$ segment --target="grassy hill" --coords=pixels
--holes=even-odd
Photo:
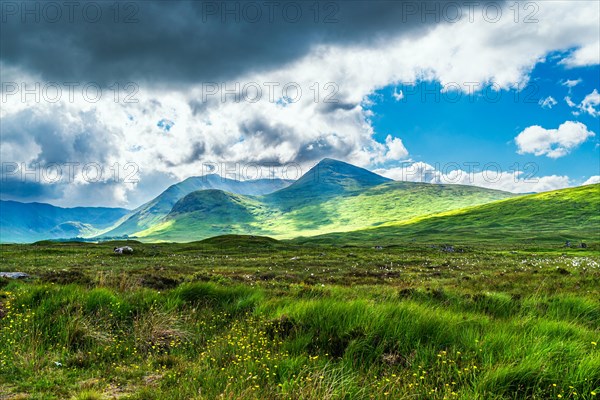
[[[600,184],[595,184],[508,199],[487,204],[425,216],[418,217],[397,223],[393,223],[374,229],[366,229],[353,232],[332,234],[298,240],[325,243],[367,243],[392,244],[414,240],[420,242],[434,242],[471,243],[491,241],[507,243],[521,241],[569,241],[577,242],[581,240],[596,242],[600,241]]]
[[[113,236],[130,235],[148,229],[168,215],[175,204],[187,195],[197,190],[219,189],[230,192],[245,195],[260,195],[269,193],[288,186],[292,181],[277,179],[262,179],[247,181],[237,181],[213,174],[197,177],[192,177],[170,187],[154,199],[134,210],[108,230],[102,235]]]
[[[452,185],[437,185],[407,182],[396,182],[343,162],[325,159],[295,183],[286,188],[265,196],[243,196],[221,191],[198,191],[188,195],[174,205],[173,210],[158,223],[147,229],[134,234],[139,237],[153,241],[193,241],[216,235],[233,234],[261,235],[284,239],[339,231],[344,232],[405,220],[415,217],[494,201],[514,196],[509,193],[470,186]]]

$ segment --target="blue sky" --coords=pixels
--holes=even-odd
[[[369,108],[374,114],[371,118],[378,140],[383,141],[388,134],[402,138],[403,143],[410,152],[411,159],[444,166],[450,163],[480,163],[473,169],[482,169],[486,163],[497,163],[505,170],[532,163],[537,166],[536,175],[567,175],[575,180],[584,181],[591,176],[600,174],[600,119],[569,106],[564,98],[568,97],[577,105],[588,95],[600,87],[600,66],[569,68],[559,64],[560,55],[550,55],[546,61],[537,64],[531,73],[529,82],[520,90],[507,90],[495,91],[491,88],[471,95],[456,91],[441,93],[441,84],[437,81],[418,82],[415,86],[410,83],[388,86],[369,97],[373,103]],[[554,129],[566,121],[579,121],[597,135],[571,151],[568,155],[556,159],[530,154],[518,154],[514,138],[525,128],[534,125],[539,125],[547,129]],[[543,106],[539,102],[551,96],[557,103],[551,107]],[[566,81],[581,81],[571,88],[566,85]],[[405,96],[399,100],[395,98],[401,91]],[[529,164],[528,171],[533,173],[535,167]],[[455,87],[449,83],[448,88]]]

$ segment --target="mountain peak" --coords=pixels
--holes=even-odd
[[[351,164],[343,161],[330,158],[323,158],[322,160],[315,165],[315,167],[350,167],[358,169],[362,169]]]
[[[386,178],[365,169],[342,161],[329,158],[324,158],[303,176],[299,181],[306,177],[313,179],[326,181],[327,180],[350,179],[355,181],[360,186],[372,186],[391,181],[391,179]]]
[[[311,196],[316,195],[321,195],[338,194],[342,192],[362,189],[382,184],[391,181],[391,180],[364,169],[345,162],[329,158],[324,158],[299,179],[287,188],[279,191],[279,194],[305,192],[302,194]]]

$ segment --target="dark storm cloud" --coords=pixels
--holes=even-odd
[[[345,142],[342,137],[334,133],[326,135],[322,135],[315,139],[307,142],[302,141],[303,135],[293,127],[282,124],[273,124],[263,118],[256,118],[239,125],[239,130],[246,138],[257,140],[264,145],[265,148],[276,146],[289,141],[293,141],[297,142],[298,148],[298,152],[294,158],[294,162],[316,162],[326,157],[343,158],[347,157],[355,148],[353,142]],[[274,159],[268,159],[260,158],[252,161],[259,163],[267,163],[271,164],[275,162],[279,163],[281,161]]]
[[[201,101],[197,99],[193,99],[188,102],[188,104],[194,116],[204,113],[208,109],[213,106],[214,106],[220,103],[216,98],[212,97],[207,97],[206,101]]]
[[[11,145],[15,150],[11,156],[16,158],[3,160],[3,161],[20,163],[24,162],[37,164],[44,166],[51,164],[82,163],[90,162],[105,163],[117,147],[113,143],[107,129],[97,117],[94,111],[82,111],[72,116],[71,120],[67,119],[62,108],[57,106],[50,112],[39,112],[34,109],[26,109],[2,118],[2,125],[1,129],[3,146]],[[24,159],[24,155],[30,156],[37,154],[31,159]]]
[[[336,140],[336,143],[332,143],[331,139],[336,138],[336,134],[330,137],[321,137],[302,146],[299,150],[295,158],[295,162],[317,162],[326,157],[341,159],[344,159],[350,155],[355,149],[351,143],[347,143]]]
[[[26,180],[21,177],[19,172],[13,176],[8,176],[4,173],[1,177],[2,182],[0,192],[0,199],[5,200],[11,200],[27,202],[37,201],[40,202],[50,202],[64,197],[65,185],[53,184],[49,185],[39,181],[33,180]]]
[[[186,158],[183,162],[185,164],[189,164],[193,163],[197,161],[204,155],[206,151],[206,147],[204,143],[194,143],[192,146],[192,150],[191,152]]]
[[[78,191],[90,193],[89,199],[97,199],[99,194],[106,194],[107,189],[119,184],[117,181],[106,182],[113,174],[109,160],[116,148],[107,130],[93,111],[79,112],[66,117],[64,111],[59,105],[48,112],[26,109],[2,118],[1,126],[2,160],[0,174],[0,198],[7,200],[51,202],[64,198],[69,188],[72,187],[77,177],[82,177],[89,184],[80,185]],[[74,193],[69,192],[68,196],[72,201]],[[91,196],[93,189],[98,192]]]
[[[401,33],[419,35],[437,23],[449,23],[455,13],[441,1],[303,1],[281,0],[276,2],[264,1],[202,1],[180,2],[169,1],[115,2],[94,1],[52,2],[2,1],[0,42],[2,63],[41,75],[46,81],[93,81],[102,84],[131,81],[170,85],[231,79],[245,72],[273,67],[293,60],[307,53],[314,45],[332,43],[340,44],[367,43]],[[465,19],[469,11],[468,2],[458,3]]]
[[[263,118],[255,118],[240,124],[239,129],[244,136],[258,139],[263,142],[267,146],[276,146],[288,140],[298,136],[291,128],[280,124],[273,124]]]
[[[339,101],[341,102],[326,102],[320,103],[318,109],[320,113],[327,114],[340,110],[345,111],[349,111],[360,105],[356,103],[345,102]]]

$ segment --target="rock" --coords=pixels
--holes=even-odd
[[[121,254],[119,255],[126,254],[133,254],[133,248],[132,248],[128,246],[124,246],[122,247],[115,247],[113,250],[115,254]]]
[[[19,279],[23,279],[28,278],[31,276],[27,274],[22,272],[0,272],[0,278]]]
[[[374,249],[377,250],[381,250],[384,248],[381,246],[375,246]]]
[[[587,248],[587,244],[583,242],[582,242],[579,247],[582,248]]]

